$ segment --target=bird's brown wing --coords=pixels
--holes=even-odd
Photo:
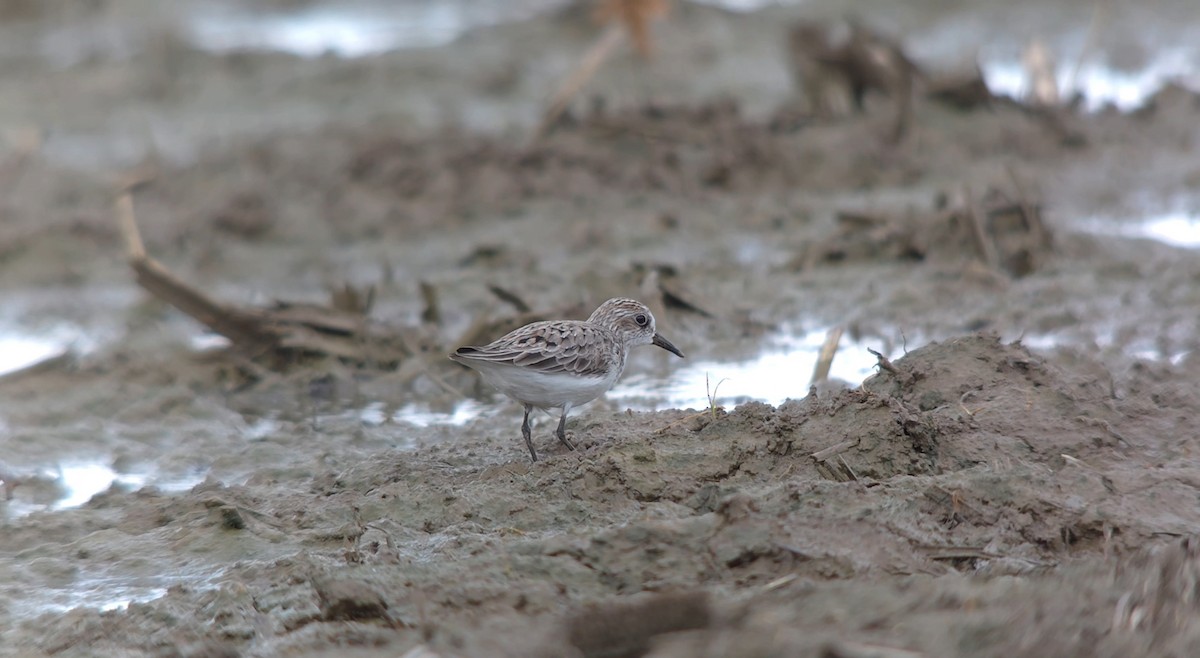
[[[480,361],[524,367],[546,373],[567,373],[585,376],[603,376],[611,366],[614,338],[601,329],[582,321],[550,321],[535,323],[522,327],[485,346],[457,348],[453,356],[462,361]]]

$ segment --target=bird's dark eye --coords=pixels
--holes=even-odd
[[[637,314],[634,318],[635,322],[640,326],[646,326],[648,322],[648,317],[644,314]]]

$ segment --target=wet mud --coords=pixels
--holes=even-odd
[[[592,39],[586,21],[569,11],[478,31],[448,46],[353,59],[205,53],[164,32],[153,57],[91,61],[45,72],[46,84],[77,90],[76,104],[150,107],[180,127],[159,151],[85,162],[64,161],[53,140],[101,132],[83,108],[60,110],[40,149],[12,137],[0,159],[0,285],[13,325],[38,333],[67,322],[93,333],[96,344],[0,380],[0,655],[255,656],[1187,656],[1200,652],[1196,593],[1200,584],[1197,351],[1200,260],[1192,250],[1088,230],[1095,216],[1133,217],[1191,189],[1200,102],[1184,88],[1166,89],[1140,111],[1038,113],[1011,101],[964,109],[916,94],[906,135],[894,142],[891,100],[871,93],[863,111],[827,118],[804,113],[784,62],[786,24],[805,13],[789,7],[742,15],[686,4],[658,34],[658,64],[619,55],[549,135],[532,145],[527,134],[559,69],[523,65],[537,34],[545,51],[570,62]],[[780,372],[780,404],[723,398],[716,380],[693,383],[711,402],[700,409],[655,409],[603,400],[573,413],[567,428],[578,451],[566,451],[544,416],[533,430],[541,461],[530,464],[519,432],[521,412],[445,356],[454,347],[543,317],[579,317],[614,295],[642,298],[689,359],[735,362],[756,356],[779,331],[835,326],[880,352],[875,374],[860,382],[810,382],[812,372]],[[229,348],[196,349],[202,326],[135,287],[112,206],[117,188],[138,178],[133,204],[147,251],[197,288],[232,304],[266,308],[279,299],[320,305],[351,289],[372,331],[401,337],[404,358],[379,364],[314,353],[288,364]],[[48,464],[101,463],[119,478],[85,503],[58,510],[63,488]],[[633,352],[626,377],[660,378],[680,365],[669,353]],[[213,138],[210,110],[239,106],[242,128]],[[758,60],[757,77],[732,73],[719,52],[740,42],[737,61]],[[0,112],[11,127],[46,129],[16,102]],[[274,122],[251,121],[283,107],[298,111]],[[459,120],[429,121],[437,105]]]

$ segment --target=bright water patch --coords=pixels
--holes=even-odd
[[[742,362],[729,362],[716,360],[700,360],[677,369],[664,379],[640,375],[628,377],[608,394],[610,399],[623,401],[633,408],[659,409],[668,408],[705,408],[709,406],[709,395],[713,395],[717,405],[755,400],[777,405],[788,399],[802,398],[808,394],[813,373],[828,330],[822,329],[800,334],[784,333],[778,336],[756,358]],[[855,386],[873,373],[878,359],[866,350],[871,347],[884,351],[879,343],[852,340],[843,335],[831,367],[830,378],[843,380]]]
[[[160,477],[151,471],[119,473],[102,461],[65,463],[43,469],[34,476],[43,481],[55,482],[63,495],[48,506],[22,501],[20,485],[16,490],[16,495],[12,501],[8,501],[5,510],[10,518],[18,518],[39,511],[47,510],[56,511],[67,510],[84,505],[95,496],[108,490],[115,484],[133,490],[152,485],[165,492],[178,492],[187,491],[204,480],[205,473],[194,473],[176,477]]]
[[[188,569],[175,571],[171,573],[140,576],[112,573],[114,569],[101,567],[95,570],[89,569],[82,571],[65,587],[39,587],[22,601],[19,608],[15,607],[10,611],[18,618],[28,618],[48,612],[65,612],[78,608],[91,608],[103,611],[122,610],[135,603],[145,603],[165,596],[170,586],[183,584],[196,589],[207,589],[213,587],[219,574],[211,570]]]
[[[385,426],[406,425],[421,428],[440,426],[461,426],[484,415],[489,410],[498,406],[471,399],[464,399],[446,411],[434,410],[429,404],[413,402],[391,410],[385,402],[374,401],[360,407],[354,407],[330,413],[320,414],[315,420],[320,427],[348,427],[379,428]]]
[[[428,406],[415,404],[408,404],[392,413],[388,419],[394,422],[406,423],[419,427],[426,427],[434,425],[440,425],[461,426],[480,416],[487,407],[474,400],[464,400],[448,412],[439,412],[431,410]]]
[[[523,20],[565,6],[569,0],[504,0],[489,2],[474,0],[398,0],[389,3],[367,2],[316,3],[293,10],[253,10],[214,3],[190,15],[186,30],[189,39],[198,47],[217,52],[244,51],[274,51],[309,57],[331,54],[347,58],[370,56],[401,49],[431,47],[447,44],[471,29]],[[794,4],[800,0],[702,0],[701,3],[740,12],[748,12],[779,4]]]
[[[46,591],[45,594],[49,601],[37,607],[36,612],[66,612],[76,608],[94,608],[102,611],[123,610],[133,603],[143,603],[160,598],[167,593],[167,587],[130,584],[127,579],[107,577],[83,578],[70,588],[60,591]]]
[[[117,473],[109,466],[99,463],[86,463],[74,465],[64,465],[59,468],[58,475],[66,496],[55,503],[52,508],[58,510],[78,507],[86,503],[94,496],[107,490],[115,483],[132,488],[143,486],[146,479],[144,475],[122,475]]]
[[[449,43],[468,30],[478,27],[523,19],[562,3],[552,0],[518,2],[411,2],[375,3],[364,2],[318,3],[290,11],[266,10],[249,11],[233,7],[209,7],[192,15],[188,24],[189,37],[199,47],[217,52],[236,51],[275,51],[310,57],[332,54],[348,58],[369,56],[404,48],[432,47]]]
[[[233,344],[229,339],[222,335],[210,332],[196,332],[189,335],[188,342],[191,349],[198,352],[203,352],[224,349],[229,347]]]
[[[1020,337],[1020,342],[1034,352],[1047,352],[1062,348],[1094,348],[1107,349],[1117,346],[1119,331],[1116,325],[1087,330],[1089,333],[1056,332],[1040,334],[1027,334]],[[1157,341],[1152,338],[1141,338],[1123,342],[1118,348],[1126,355],[1142,361],[1164,362],[1179,366],[1191,354],[1190,350],[1183,349],[1171,350],[1156,345]]]
[[[1185,80],[1196,71],[1193,60],[1198,54],[1182,48],[1163,51],[1143,68],[1135,71],[1121,71],[1099,63],[1086,64],[1080,68],[1077,79],[1071,81],[1072,67],[1060,66],[1056,74],[1059,88],[1064,100],[1077,91],[1083,94],[1087,111],[1096,111],[1110,104],[1123,111],[1131,111],[1142,107],[1148,99],[1171,80]],[[1025,70],[1018,60],[986,60],[981,63],[984,78],[991,92],[1021,98],[1027,94],[1029,82]],[[1067,87],[1073,82],[1077,89]]]
[[[95,349],[96,344],[81,327],[65,324],[38,331],[14,327],[0,328],[0,375],[18,371],[73,350],[80,353],[85,353]]]
[[[1113,235],[1121,237],[1151,239],[1173,246],[1192,249],[1200,248],[1200,212],[1188,212],[1181,209],[1147,217],[1138,221],[1127,220],[1123,221],[1103,218],[1093,218],[1079,224],[1079,228],[1086,232],[1104,235]]]

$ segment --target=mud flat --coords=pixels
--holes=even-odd
[[[918,93],[904,138],[891,140],[893,101],[871,93],[865,112],[824,119],[798,110],[784,55],[784,29],[793,19],[836,19],[834,7],[778,7],[747,15],[685,4],[656,32],[658,59],[645,65],[626,52],[607,64],[566,119],[534,146],[527,139],[550,88],[595,36],[580,12],[563,11],[471,32],[449,45],[350,58],[204,51],[164,14],[115,1],[92,22],[152,28],[127,57],[102,50],[69,63],[5,50],[0,165],[0,336],[49,344],[41,364],[0,381],[0,655],[257,656],[1104,656],[1200,654],[1197,378],[1200,259],[1192,248],[1154,239],[1150,219],[1194,222],[1200,101],[1185,87],[1168,87],[1136,109],[1037,111],[1011,101],[956,108]],[[568,428],[581,450],[566,454],[542,421],[534,432],[545,461],[529,464],[519,433],[520,412],[444,356],[458,342],[540,317],[578,317],[614,294],[643,298],[690,361],[635,353],[626,378],[637,386],[577,412]],[[115,190],[136,180],[131,196],[146,251],[195,288],[238,308],[337,308],[398,342],[387,360],[305,348],[286,363],[235,349],[136,286],[114,211]],[[959,67],[937,34],[1087,30],[1092,4],[1063,3],[1044,15],[1017,9],[999,19],[981,5],[950,17],[927,8],[863,12],[901,37],[908,53],[927,69]],[[776,368],[771,403],[732,395],[741,363],[780,351],[780,337],[843,328],[837,362],[881,353],[867,381],[812,383],[808,368]],[[50,3],[41,13],[13,2],[14,19],[48,32],[79,17]],[[1200,21],[1175,6],[1155,16],[1121,15],[1147,35]],[[1155,52],[1100,32],[1103,55]],[[673,409],[665,381],[707,403]]]

